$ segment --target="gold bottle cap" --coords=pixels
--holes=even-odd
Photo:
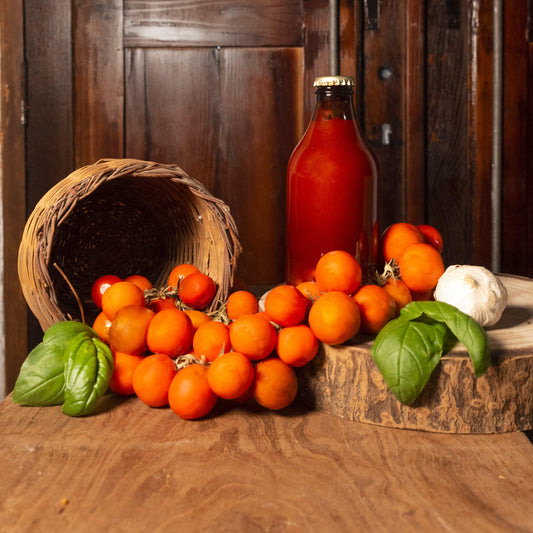
[[[326,76],[324,77],[319,77],[314,80],[314,87],[337,86],[351,86],[349,87],[355,86],[355,82],[353,77],[345,76]]]

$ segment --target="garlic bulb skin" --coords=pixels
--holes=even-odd
[[[453,265],[448,267],[439,280],[434,295],[435,300],[447,303],[454,306],[477,321],[483,327],[490,326],[496,324],[500,318],[508,302],[507,290],[501,281],[489,270],[481,266],[463,265]]]

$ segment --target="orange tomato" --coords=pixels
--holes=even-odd
[[[209,385],[207,377],[207,367],[199,364],[191,364],[181,369],[175,376],[170,385],[168,393],[168,398],[170,407],[180,418],[189,420],[200,418],[208,414],[213,408],[217,401],[217,396],[212,390]]]
[[[212,302],[216,293],[217,288],[214,280],[207,275],[200,272],[187,275],[179,284],[178,293],[179,297],[183,303],[193,309],[200,310],[207,308]]]
[[[276,345],[277,339],[277,334],[274,327],[267,318],[257,313],[252,315],[245,315],[238,318],[231,324],[230,331],[230,341],[234,350],[244,354],[253,361],[257,361],[265,358],[272,353]]]
[[[299,283],[296,287],[302,294],[312,302],[317,299],[323,293],[319,290],[318,285],[316,281],[312,280],[313,281],[307,281]]]
[[[97,316],[94,321],[92,326],[93,330],[97,333],[99,337],[104,343],[109,344],[109,331],[112,323],[111,319],[110,321],[102,310]]]
[[[229,327],[220,321],[210,320],[199,326],[194,335],[192,344],[195,355],[199,357],[205,356],[207,361],[214,361],[222,354],[230,351],[231,347]]]
[[[144,358],[143,356],[114,351],[113,350],[114,368],[109,384],[110,391],[120,395],[134,395],[133,382],[133,374]]]
[[[388,278],[382,288],[393,298],[396,303],[397,313],[395,314],[399,314],[400,309],[413,300],[412,295],[409,289],[402,280],[393,278]]]
[[[441,254],[431,245],[424,243],[418,243],[407,247],[403,253],[397,258],[401,279],[411,291],[420,293],[429,291],[435,288],[439,279],[444,272],[445,268]]]
[[[175,266],[171,271],[168,278],[167,283],[167,287],[178,288],[180,281],[190,274],[200,272],[200,270],[196,266],[187,263],[183,263]]]
[[[119,309],[116,313],[111,324],[109,332],[109,344],[112,349],[121,352],[133,354],[142,354],[147,350],[146,339],[148,327],[152,319],[155,315],[153,311],[145,306],[135,305],[128,305]]]
[[[397,261],[399,256],[410,245],[424,242],[424,238],[421,232],[415,225],[405,222],[391,224],[383,233],[380,240],[381,252],[385,262],[390,262],[393,258]]]
[[[229,319],[233,320],[243,315],[250,314],[258,313],[258,301],[255,295],[249,291],[245,290],[240,290],[230,294],[226,303],[226,312]]]
[[[143,358],[133,373],[132,379],[132,383],[134,391],[141,401],[147,405],[153,407],[162,407],[168,404],[168,395],[170,385],[176,373],[176,368],[173,360],[165,354],[156,353]]]
[[[156,313],[165,309],[169,309],[176,308],[176,302],[174,298],[170,297],[164,298],[157,298],[149,302],[147,306]]]
[[[150,323],[146,335],[146,342],[148,349],[152,352],[157,352],[162,353],[174,358],[187,353],[191,349],[194,332],[193,326],[191,320],[184,311],[176,309],[166,309],[155,314]]]
[[[280,359],[276,357],[271,357],[257,363],[255,367],[255,375],[253,385],[253,396],[259,405],[268,409],[275,410],[283,409],[292,403],[296,396],[298,388],[297,376],[293,368],[285,363]]]
[[[282,328],[278,335],[276,351],[280,359],[287,364],[294,367],[300,367],[306,364],[316,356],[319,348],[319,342],[309,326],[302,324],[294,326]]]
[[[344,343],[356,335],[360,327],[360,313],[358,305],[352,297],[345,293],[340,291],[330,291],[321,296],[312,306],[310,310],[308,320],[311,330],[318,339],[326,344],[335,345]]]
[[[267,295],[264,302],[265,312],[271,321],[283,327],[296,325],[302,322],[305,318],[308,307],[308,299],[294,286],[286,284],[277,286],[270,290]]]
[[[187,309],[183,311],[190,318],[195,332],[201,324],[211,321],[213,319],[209,315],[201,311],[195,310],[191,310]]]
[[[116,313],[120,308],[129,305],[145,306],[145,301],[144,292],[136,285],[127,281],[120,281],[111,285],[102,295],[102,309],[106,316],[111,320],[113,320]]]
[[[153,286],[149,279],[142,275],[136,274],[138,275],[132,275],[125,278],[125,281],[128,281],[135,284],[136,285],[143,291],[152,289],[154,287]]]
[[[396,302],[385,289],[377,285],[363,285],[356,293],[353,297],[359,307],[361,318],[361,332],[370,335],[376,335],[382,328],[387,323],[396,316]]]
[[[362,280],[362,271],[359,263],[352,255],[347,252],[340,250],[335,250],[325,254],[318,260],[315,271],[315,279],[319,290],[323,292],[332,291],[339,291],[348,294],[354,294],[360,285]]]
[[[208,368],[207,374],[208,384],[215,394],[221,398],[230,400],[242,397],[249,389],[252,384],[254,377],[254,368],[249,358],[243,354],[238,352],[228,352],[219,356],[212,362]]]

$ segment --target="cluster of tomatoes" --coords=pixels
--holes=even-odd
[[[173,411],[183,419],[194,419],[207,415],[219,399],[243,401],[253,398],[263,407],[276,410],[286,407],[294,400],[297,390],[297,378],[293,367],[304,363],[293,353],[288,353],[282,348],[278,351],[286,357],[285,361],[274,354],[279,338],[278,329],[264,313],[259,313],[259,301],[253,293],[244,290],[232,293],[222,307],[217,305],[214,312],[205,311],[213,302],[217,289],[215,281],[191,264],[180,264],[173,269],[163,290],[154,289],[147,277],[136,275],[123,279],[113,275],[105,275],[96,280],[92,289],[92,299],[100,311],[93,324],[93,328],[112,350],[115,364],[109,387],[113,392],[123,395],[136,395],[146,404],[152,407],[170,406]],[[304,303],[305,298],[298,293]]]
[[[319,343],[338,345],[350,340],[359,332],[373,336],[412,299],[429,299],[444,269],[442,257],[442,239],[435,227],[398,223],[387,228],[380,240],[380,255],[386,267],[383,275],[373,282],[363,282],[361,267],[355,258],[345,251],[333,250],[323,255],[316,264],[314,278],[295,285],[285,284],[274,287],[259,299],[249,290],[237,290],[212,312],[208,312],[217,291],[215,281],[191,264],[178,264],[170,273],[165,290],[156,290],[145,276],[135,275],[124,279],[111,275],[101,277],[93,284],[92,299],[101,310],[92,327],[112,349],[115,363],[109,389],[121,395],[136,395],[146,404],[153,407],[169,406],[180,418],[193,419],[207,415],[219,399],[238,401],[254,399],[263,407],[276,410],[288,406],[296,397],[298,384],[295,369],[309,363],[318,353]]]

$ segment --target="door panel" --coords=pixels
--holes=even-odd
[[[154,49],[128,49],[126,53],[126,156],[177,164],[204,184],[210,191],[229,205],[236,220],[244,250],[239,262],[238,275],[252,284],[273,284],[283,279],[284,249],[285,171],[290,152],[301,134],[301,53],[300,49],[256,48],[214,48]]]

